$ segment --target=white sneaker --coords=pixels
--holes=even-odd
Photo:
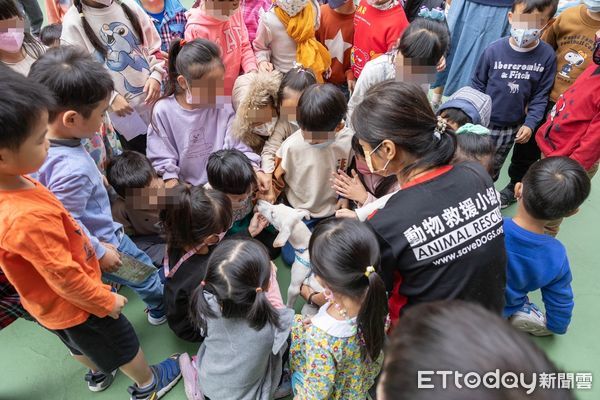
[[[152,325],[157,326],[163,324],[167,321],[166,313],[163,311],[158,311],[150,310],[146,309],[147,316],[148,322]]]
[[[534,303],[526,302],[521,308],[521,309],[511,316],[509,320],[512,326],[521,331],[526,332],[535,336],[548,336],[554,334],[546,328],[546,317],[539,308]]]

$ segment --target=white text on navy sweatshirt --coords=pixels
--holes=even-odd
[[[514,50],[509,43],[509,38],[505,37],[498,40],[489,45],[481,56],[472,80],[472,87],[489,95],[492,99],[491,125],[507,127],[523,124],[534,130],[543,120],[549,94],[553,84],[556,68],[556,55],[551,46],[541,41],[532,51],[522,52]]]

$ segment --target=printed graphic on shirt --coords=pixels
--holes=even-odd
[[[329,51],[331,55],[332,60],[337,59],[340,63],[344,64],[344,54],[346,50],[352,48],[352,44],[345,42],[343,36],[341,28],[332,39],[325,39],[325,45]]]
[[[99,34],[100,38],[107,48],[106,64],[109,69],[120,74],[123,80],[123,85],[127,91],[127,94],[133,97],[142,94],[147,78],[150,73],[150,68],[145,54],[140,47],[140,41],[130,29],[128,26],[120,22],[112,22],[101,27]],[[138,72],[145,72],[144,74],[134,73],[131,70]]]
[[[411,248],[415,257],[419,261],[435,258],[434,265],[443,265],[465,255],[492,240],[503,233],[502,220],[498,199],[495,189],[492,187],[487,189],[485,193],[481,192],[474,197],[468,197],[456,205],[444,209],[441,214],[426,218],[419,224],[414,224],[403,233]],[[471,242],[468,246],[464,246],[467,242]]]
[[[584,63],[586,58],[586,54],[580,51],[572,50],[565,54],[564,59],[562,62],[562,67],[559,66],[559,75],[568,79],[572,78],[570,75],[573,68],[579,67]]]
[[[190,158],[208,158],[208,157],[212,151],[212,145],[206,139],[206,129],[203,127],[192,127],[190,130],[190,138],[189,142],[187,146],[184,150],[185,157]]]
[[[545,69],[544,65],[537,63],[516,64],[510,63],[504,63],[501,61],[495,61],[493,67],[494,70],[499,70],[503,71],[500,75],[500,79],[506,80],[507,89],[509,94],[518,94],[520,91],[520,85],[517,80],[531,80],[531,72],[542,73]]]

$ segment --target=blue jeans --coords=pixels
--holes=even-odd
[[[149,310],[158,313],[164,311],[163,296],[164,287],[159,277],[158,270],[151,274],[143,283],[134,283],[123,279],[109,273],[104,273],[103,276],[111,281],[130,287],[137,293],[147,306]],[[118,251],[126,254],[148,265],[153,265],[152,261],[149,256],[137,247],[125,233],[118,246]]]
[[[288,266],[292,265],[295,259],[295,253],[294,249],[290,243],[286,242],[281,251],[281,258]],[[312,231],[315,227],[323,218],[314,218],[307,220],[303,220],[304,224]]]

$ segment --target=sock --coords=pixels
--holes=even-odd
[[[141,387],[138,386],[138,389],[141,391],[145,391],[153,388],[156,382],[156,378],[153,373],[153,378],[151,383],[145,386]]]
[[[432,103],[438,104],[441,103],[442,98],[442,94],[437,93],[433,93],[432,96]]]

